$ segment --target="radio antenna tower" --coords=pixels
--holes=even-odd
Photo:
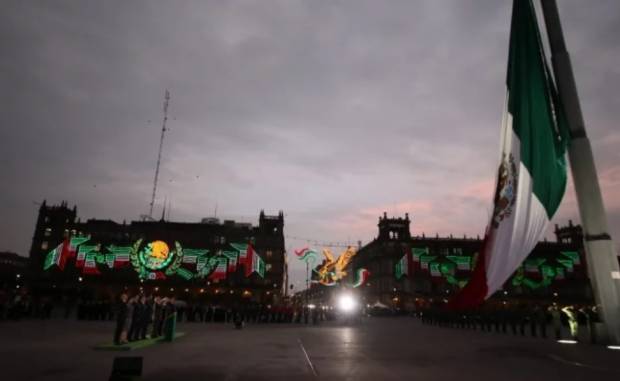
[[[149,212],[148,219],[153,221],[153,209],[155,200],[158,181],[163,144],[166,130],[166,126],[168,118],[168,110],[170,98],[170,93],[166,88],[165,95],[165,99],[163,104],[163,108],[164,114],[161,133],[159,149],[154,180]]]

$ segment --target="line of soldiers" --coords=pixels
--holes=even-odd
[[[593,323],[598,319],[595,309],[586,307],[578,308],[569,305],[561,308],[556,305],[552,305],[547,308],[536,304],[533,308],[502,309],[465,311],[453,311],[438,307],[427,308],[417,313],[422,323],[444,327],[460,328],[478,330],[489,332],[508,333],[509,330],[513,335],[524,335],[528,334],[533,337],[547,338],[547,328],[550,322],[556,339],[562,339],[562,321],[565,320],[568,324],[572,339],[578,340],[578,331],[580,323],[588,327],[590,340],[593,344],[596,340]]]
[[[174,297],[169,298],[156,296],[154,297],[141,294],[136,295],[130,298],[125,292],[119,296],[119,302],[117,306],[117,314],[116,325],[114,335],[114,344],[119,345],[129,342],[146,339],[149,325],[153,324],[149,338],[162,336],[164,328],[164,324],[167,319],[174,314],[176,310]]]

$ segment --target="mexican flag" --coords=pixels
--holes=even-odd
[[[231,243],[232,247],[239,252],[238,259],[238,265],[245,265],[248,259],[248,249],[249,245],[247,244]]]
[[[234,273],[236,271],[237,267],[238,257],[238,253],[235,251],[223,251],[222,254],[223,255],[228,258],[228,270],[226,270],[230,273]]]
[[[75,258],[77,254],[78,246],[85,242],[87,242],[90,238],[90,236],[84,236],[78,235],[80,236],[75,236],[70,238],[69,242],[68,251],[68,257],[71,258]]]
[[[106,259],[102,255],[96,252],[90,252],[85,255],[85,258],[82,270],[83,274],[88,275],[100,275],[100,271],[97,267],[97,262],[102,262]],[[98,255],[101,258],[97,258]]]
[[[105,260],[109,268],[120,268],[128,264],[130,260],[131,246],[119,246],[111,245],[106,248],[109,253],[105,255]]]
[[[67,259],[69,255],[69,239],[65,239],[64,241],[60,243],[57,247],[49,252],[46,257],[44,264],[44,270],[48,270],[52,266],[56,265],[63,271]]]
[[[493,212],[486,232],[482,250],[471,280],[467,285],[451,302],[452,307],[472,307],[480,304],[498,290],[521,264],[544,235],[550,220],[557,210],[565,191],[567,175],[565,154],[568,143],[568,129],[546,61],[540,37],[535,13],[531,0],[514,0],[513,7],[507,75],[506,82],[507,90],[500,147],[500,162],[498,168]]]
[[[247,256],[245,264],[245,276],[248,277],[253,273],[257,273],[260,277],[264,277],[265,267],[265,263],[262,259],[254,249],[252,245],[248,245],[247,250]]]
[[[96,245],[81,245],[78,247],[78,251],[76,260],[75,264],[76,268],[83,268],[85,263],[87,254],[96,251],[97,247]]]
[[[395,275],[397,280],[401,279],[404,276],[408,276],[409,274],[409,256],[407,253],[396,263],[395,268]]]
[[[209,276],[208,279],[213,280],[221,280],[226,279],[227,269],[227,258],[222,256],[217,258],[218,262],[216,263],[218,263],[213,271]]]

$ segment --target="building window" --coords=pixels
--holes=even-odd
[[[272,268],[272,264],[267,263],[265,267],[266,271],[269,272],[270,272]]]
[[[51,235],[52,229],[50,228],[46,228],[44,232],[44,236],[47,237],[49,237]]]
[[[47,241],[43,241],[41,245],[41,249],[43,250],[47,250],[48,248],[48,243]]]
[[[273,252],[270,250],[268,250],[265,252],[266,258],[271,258],[273,256]]]
[[[50,222],[49,221],[49,217],[47,216],[45,216],[44,221],[46,223]]]
[[[223,235],[221,238],[220,236],[220,242],[221,244],[225,244],[226,243],[226,239]]]

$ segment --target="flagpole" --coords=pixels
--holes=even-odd
[[[601,318],[605,325],[609,341],[620,345],[620,271],[613,241],[609,233],[604,205],[601,193],[590,142],[587,136],[570,59],[563,36],[556,0],[541,0],[542,8],[552,55],[552,62],[559,93],[568,121],[571,137],[568,153],[584,234],[584,245],[591,282]]]

